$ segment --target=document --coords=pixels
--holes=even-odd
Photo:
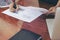
[[[2,12],[2,13],[12,17],[26,22],[32,22],[33,21],[44,13],[49,11],[43,8],[31,7],[26,7],[20,6],[20,8],[23,9],[18,11],[15,13],[9,11],[11,10],[8,9]]]

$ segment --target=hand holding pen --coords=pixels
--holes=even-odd
[[[19,9],[19,5],[14,1],[16,0],[13,0],[11,4],[10,5],[10,11],[13,12],[17,12]]]

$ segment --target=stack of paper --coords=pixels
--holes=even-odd
[[[47,10],[43,8],[31,7],[25,7],[21,6],[19,7],[23,10],[20,10],[15,13],[9,11],[9,9],[6,10],[1,13],[3,13],[7,15],[15,18],[26,22],[31,22],[44,13],[48,11],[49,10]]]

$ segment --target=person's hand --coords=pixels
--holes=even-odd
[[[14,7],[13,9],[14,3],[11,3],[9,7],[10,11],[13,12],[20,10],[19,9],[19,5],[16,4],[16,8],[17,6],[16,10]]]
[[[22,0],[15,0],[16,3],[18,3]]]
[[[55,13],[56,9],[56,7],[52,7],[50,8],[48,13]]]

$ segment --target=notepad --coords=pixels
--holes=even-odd
[[[42,15],[44,11],[45,12],[49,11],[43,8],[31,7],[26,7],[20,6],[21,9],[23,9],[18,11],[15,13],[9,11],[11,10],[8,9],[2,12],[2,13],[12,17],[26,22],[32,22],[33,21],[41,15]]]

